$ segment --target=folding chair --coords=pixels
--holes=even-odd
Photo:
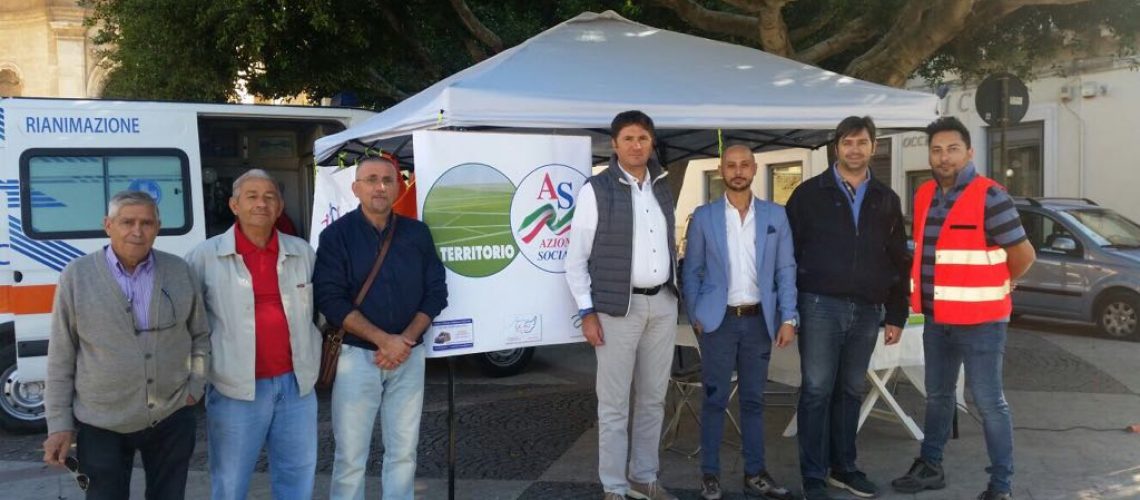
[[[678,437],[682,413],[687,410],[699,428],[700,424],[700,405],[703,397],[701,377],[700,348],[695,332],[689,324],[677,325],[676,344],[676,355],[681,362],[675,364],[669,383],[669,390],[675,393],[675,400],[672,413],[662,435],[662,445],[666,450],[676,452],[692,458],[699,454],[701,449],[700,445],[691,451],[679,449],[675,444]],[[729,407],[725,411],[727,419],[738,436],[742,436],[741,428],[730,408],[733,400],[738,393],[737,376],[734,370],[731,380],[731,390],[729,400]],[[687,349],[695,350],[698,362],[685,365],[683,352]],[[740,443],[731,443],[738,446]]]

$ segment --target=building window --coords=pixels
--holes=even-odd
[[[780,205],[785,205],[792,193],[802,182],[803,178],[802,165],[802,161],[768,164],[769,180],[768,184],[769,188],[768,196],[769,200]]]
[[[870,163],[870,170],[873,177],[888,186],[892,184],[891,166],[892,162],[892,142],[891,138],[881,138],[876,141],[876,148]]]
[[[930,170],[918,170],[916,171],[910,171],[906,172],[906,178],[908,197],[903,208],[907,214],[913,214],[913,207],[916,191],[923,183],[933,178]]]
[[[725,188],[722,175],[720,174],[719,169],[704,171],[705,179],[705,203],[708,203],[719,198],[724,196]]]
[[[35,239],[86,238],[106,238],[102,222],[111,196],[127,189],[148,192],[157,200],[161,222],[160,235],[186,234],[192,225],[189,168],[189,162],[185,152],[173,149],[101,149],[65,150],[31,149],[20,157],[20,180],[28,189],[21,189],[21,204],[24,232]]]
[[[1006,158],[1003,166],[1001,158],[1001,135],[1000,128],[987,127],[988,145],[989,149],[990,177],[1005,186],[1008,192],[1014,196],[1043,196],[1043,121],[1034,121],[1006,128]]]

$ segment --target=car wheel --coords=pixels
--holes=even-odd
[[[1136,338],[1140,323],[1140,296],[1129,292],[1118,292],[1107,296],[1101,300],[1097,315],[1097,322],[1102,332],[1110,337],[1120,339],[1129,339]]]
[[[9,432],[24,433],[38,433],[46,431],[46,422],[44,414],[44,382],[26,384],[22,382],[17,369],[15,346],[10,345],[0,350],[0,426]]]
[[[481,353],[474,356],[475,362],[486,376],[497,378],[511,376],[521,373],[529,364],[534,355],[535,347],[513,349]]]

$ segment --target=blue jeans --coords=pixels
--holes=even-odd
[[[382,498],[386,500],[413,500],[417,450],[423,402],[426,346],[413,347],[407,360],[394,370],[383,370],[374,363],[374,351],[344,344],[338,363],[337,373],[332,392],[331,416],[335,447],[330,493],[331,500],[363,500],[365,491],[365,474],[376,415],[380,413],[383,439],[382,484]]]
[[[806,293],[800,293],[798,299],[801,326],[798,337],[801,360],[802,383],[797,416],[801,474],[804,479],[825,479],[829,468],[840,473],[856,471],[856,450],[855,441],[858,428],[858,416],[864,395],[865,376],[874,349],[883,312],[882,304],[873,304],[850,298]]]
[[[924,342],[927,401],[926,405],[925,438],[921,446],[921,457],[937,465],[942,462],[944,448],[950,433],[955,409],[956,383],[960,368],[964,365],[966,382],[982,419],[987,451],[991,464],[986,470],[991,475],[989,487],[998,492],[1010,492],[1013,472],[1013,442],[1011,413],[1003,392],[1003,359],[1007,333],[1007,322],[994,322],[968,326],[935,324],[927,315],[924,330]]]
[[[272,496],[276,499],[306,499],[312,497],[317,456],[317,401],[315,392],[310,389],[308,395],[300,396],[297,378],[292,372],[274,377],[255,380],[255,399],[251,401],[235,399],[226,396],[212,386],[208,386],[206,395],[209,460],[212,499],[216,500],[241,499],[246,498],[251,477],[262,448],[267,447]]]
[[[727,314],[718,330],[703,333],[700,337],[702,368],[702,382],[705,392],[702,408],[701,425],[701,467],[703,473],[720,474],[720,445],[722,440],[725,413],[732,388],[731,379],[734,367],[738,372],[739,398],[743,445],[742,449],[746,474],[753,475],[765,469],[763,412],[764,406],[764,394],[772,343],[762,315],[741,317]]]

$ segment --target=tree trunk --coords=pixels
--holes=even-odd
[[[759,7],[759,34],[762,47],[764,51],[783,57],[791,58],[794,51],[789,38],[788,29],[781,11],[789,0],[768,0],[761,3]]]

